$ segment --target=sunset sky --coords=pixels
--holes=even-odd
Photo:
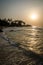
[[[16,19],[25,21],[26,23],[38,26],[43,26],[43,0],[0,0],[0,18],[11,18],[15,20]]]

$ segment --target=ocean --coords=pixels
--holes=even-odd
[[[3,47],[2,47],[4,50],[5,53],[3,53],[3,51],[2,52],[3,54],[0,54],[0,55],[4,55],[4,61],[3,60],[1,61],[2,65],[3,65],[3,63],[2,62],[4,62],[4,65],[9,64],[9,65],[12,64],[12,65],[43,65],[43,28],[39,28],[40,27],[32,26],[32,27],[8,27],[8,28],[3,29],[4,32],[3,32],[3,35],[1,35],[4,40],[8,42],[7,44],[9,44],[9,45],[6,45],[4,46],[4,44],[3,44]],[[3,58],[0,58],[3,59]],[[4,36],[3,35],[4,35]],[[6,44],[6,43],[5,43]]]
[[[7,28],[5,31],[5,36],[6,34],[10,41],[11,39],[13,42],[20,43],[20,46],[28,50],[29,49],[36,53],[41,54],[43,54],[43,28],[39,28],[34,26],[30,27],[17,27]],[[6,31],[7,31],[7,32],[6,33]]]

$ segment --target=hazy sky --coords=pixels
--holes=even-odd
[[[0,18],[7,18],[18,19],[26,21],[26,23],[33,24],[31,25],[43,26],[43,0],[0,0]],[[32,20],[31,16],[33,15],[31,14],[34,14],[38,17],[34,20]]]

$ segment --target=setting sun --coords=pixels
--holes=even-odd
[[[36,14],[32,14],[31,17],[31,19],[35,20],[36,18],[37,20],[37,15]]]

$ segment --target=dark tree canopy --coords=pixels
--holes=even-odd
[[[20,20],[16,20],[12,21],[12,19],[7,19],[6,21],[6,17],[5,19],[0,19],[0,26],[13,26],[20,27],[27,26],[25,27],[30,26],[32,25],[26,25],[24,21]]]

